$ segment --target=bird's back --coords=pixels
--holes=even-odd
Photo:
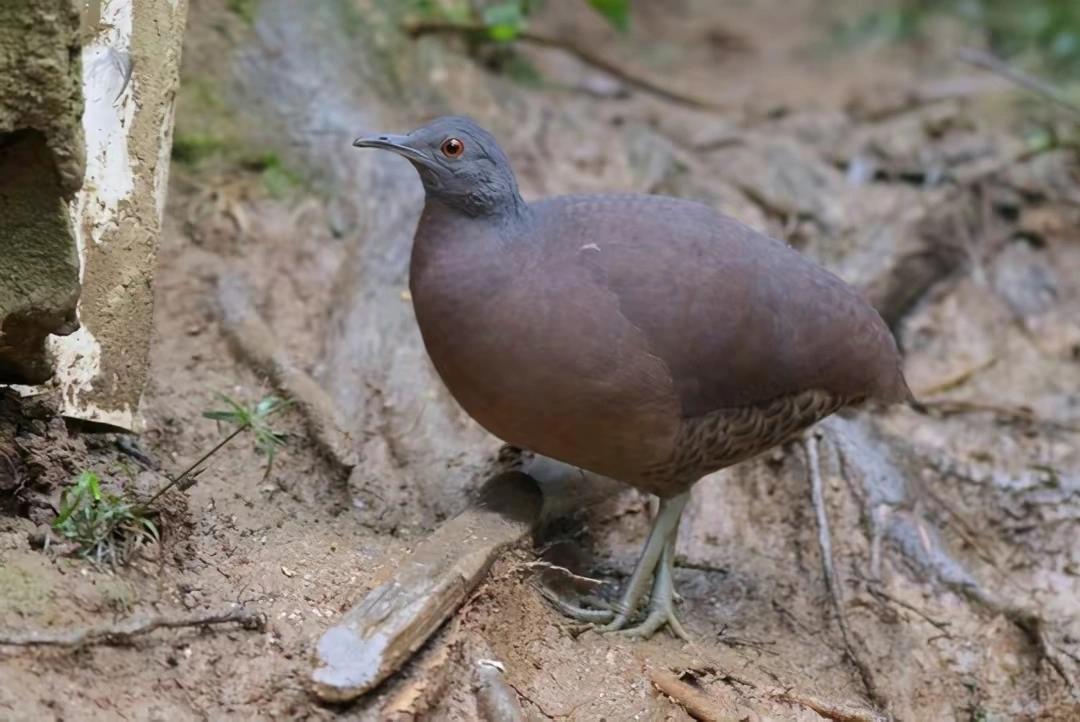
[[[683,416],[694,417],[722,408],[750,406],[807,390],[823,391],[845,398],[875,398],[891,403],[909,398],[895,341],[877,311],[851,287],[792,248],[696,202],[651,195],[588,195],[559,197],[534,203],[538,232],[547,259],[575,256],[590,269],[595,282],[616,296],[622,316],[643,334],[651,353],[660,358],[671,373]]]

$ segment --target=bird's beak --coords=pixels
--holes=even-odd
[[[431,162],[424,154],[410,146],[408,135],[393,135],[383,134],[376,136],[360,137],[353,141],[353,146],[360,148],[373,148],[391,151],[411,161],[430,166]]]

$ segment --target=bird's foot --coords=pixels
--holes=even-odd
[[[648,638],[666,624],[676,636],[689,641],[689,637],[674,613],[676,595],[673,582],[674,559],[678,522],[690,494],[685,493],[678,496],[662,500],[643,552],[618,602],[613,605],[595,597],[585,597],[581,599],[591,607],[585,607],[565,599],[548,587],[540,585],[541,593],[559,610],[567,616],[594,626],[602,633],[615,632],[638,638]],[[646,595],[650,600],[646,619],[639,625],[626,628]],[[650,579],[652,583],[651,593],[647,593]]]
[[[614,633],[634,639],[648,639],[666,624],[674,635],[686,642],[691,642],[690,637],[676,615],[673,606],[673,600],[669,599],[664,602],[657,603],[654,599],[650,604],[649,612],[645,620],[638,625],[611,630]],[[604,631],[609,631],[606,627]]]
[[[650,637],[662,627],[667,625],[674,635],[687,642],[692,641],[679,620],[674,609],[677,595],[674,589],[673,573],[674,563],[674,534],[666,543],[653,575],[653,582],[647,615],[644,621],[635,626],[627,627],[631,613],[631,608],[627,606],[620,606],[620,613],[609,623],[599,630],[603,632],[615,633],[635,639],[646,639]]]

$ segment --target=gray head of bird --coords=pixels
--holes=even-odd
[[[519,194],[515,177],[506,156],[492,135],[469,118],[445,115],[404,135],[380,134],[358,138],[352,144],[357,147],[386,150],[397,154],[411,162],[419,173],[429,201],[434,200],[451,209],[473,217],[502,217],[520,214],[526,207]]]

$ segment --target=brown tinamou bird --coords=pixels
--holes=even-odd
[[[408,159],[418,171],[427,194],[411,255],[410,290],[424,344],[440,377],[461,406],[486,429],[507,442],[626,483],[660,497],[659,510],[632,577],[614,609],[587,608],[554,598],[564,613],[615,630],[626,628],[652,581],[648,616],[630,632],[646,637],[665,624],[686,637],[674,614],[672,575],[676,530],[691,487],[704,475],[755,456],[845,406],[872,399],[893,403],[910,399],[896,344],[881,317],[854,289],[787,246],[697,202],[650,195],[574,195],[527,202],[521,198],[510,164],[492,135],[465,117],[442,117],[406,135],[382,135],[357,139],[353,145],[388,150]]]

